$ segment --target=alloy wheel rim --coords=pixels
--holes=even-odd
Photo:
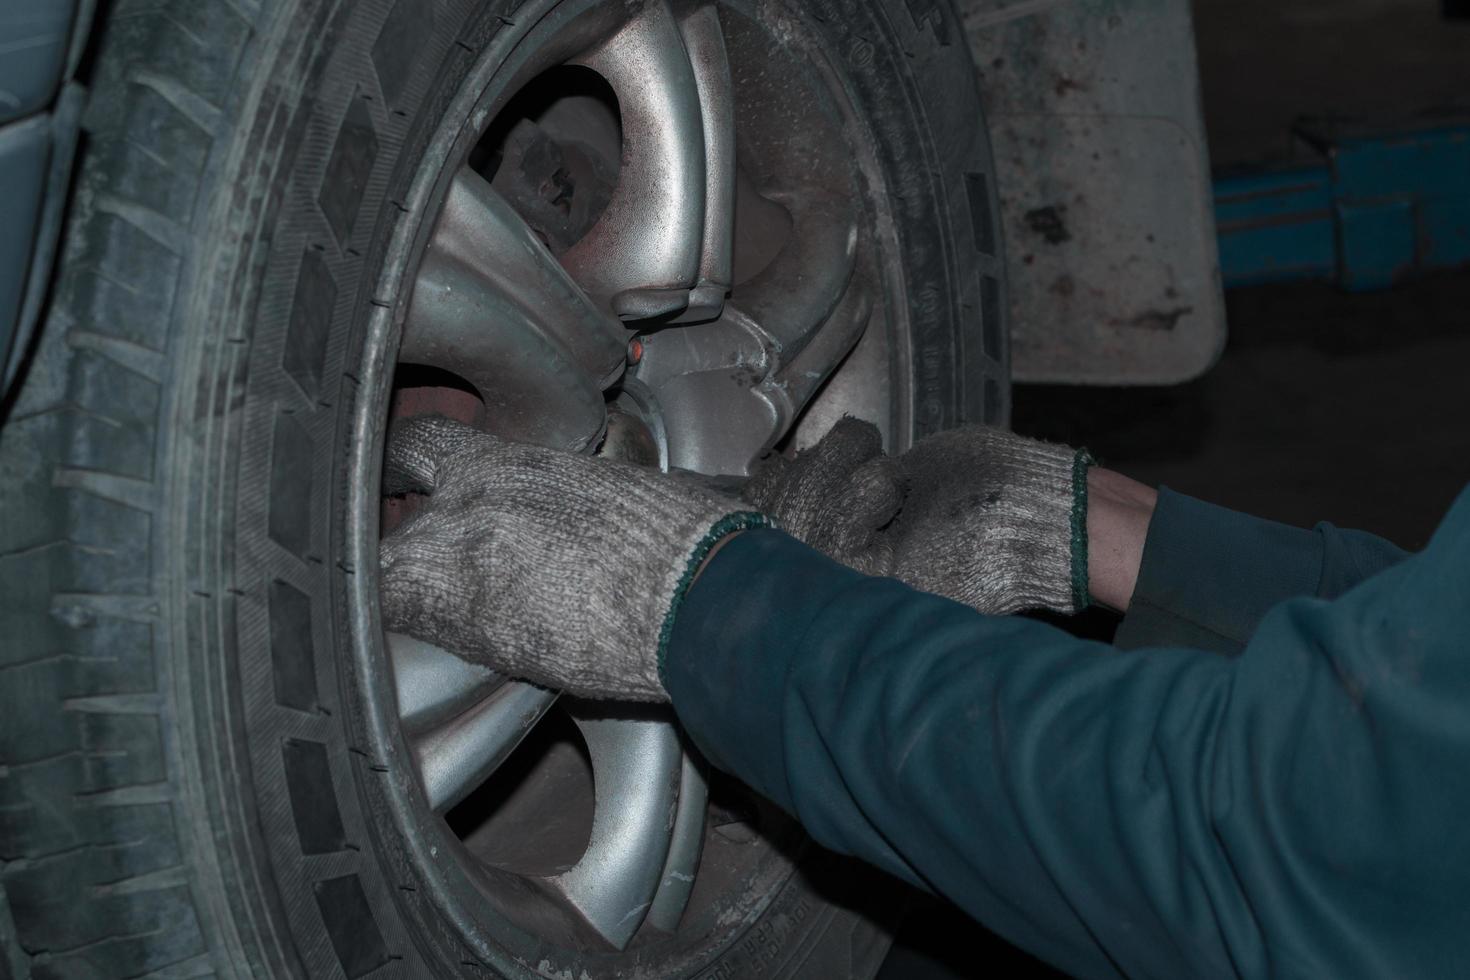
[[[767,31],[735,11],[653,2],[611,16],[604,5],[557,5],[500,60],[515,84],[470,83],[457,133],[452,109],[406,211],[433,217],[399,229],[378,294],[368,344],[363,405],[355,424],[353,539],[367,568],[375,539],[376,475],[395,338],[399,361],[447,371],[473,386],[485,408],[472,420],[502,436],[583,452],[598,451],[649,464],[741,478],[759,455],[804,426],[820,431],[847,407],[892,425],[885,385],[871,383],[894,327],[882,300],[880,253],[867,233],[850,109],[830,88],[800,106],[780,106],[769,60],[749,57]],[[641,711],[610,718],[583,704],[569,708],[591,762],[595,804],[585,851],[572,866],[511,887],[578,920],[558,941],[574,948],[624,949],[641,933],[674,933],[694,891],[706,829],[706,778],[682,745],[670,713]],[[490,778],[557,703],[556,693],[501,678],[421,641],[390,635],[374,644],[373,575],[364,575],[354,616],[357,658],[374,684],[369,720],[413,772],[395,798],[416,811],[404,823],[425,832],[428,865],[443,868],[438,843],[482,890],[502,887],[507,879],[443,834],[441,816]],[[622,131],[615,188],[570,245],[536,224],[535,205],[495,187],[497,176],[470,163],[501,111],[537,79],[565,64],[596,72],[614,94]],[[840,377],[866,331],[880,337],[855,380]],[[751,119],[778,110],[787,131],[759,129]]]

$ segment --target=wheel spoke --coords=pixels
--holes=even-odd
[[[510,682],[502,685],[460,715],[411,741],[429,804],[437,812],[445,812],[487,779],[511,753],[556,699],[556,693],[526,683]]]
[[[808,403],[835,369],[844,361],[861,339],[871,318],[873,308],[871,298],[865,289],[853,283],[820,329],[810,336],[798,354],[783,364],[770,388],[779,405],[786,426],[794,424]]]
[[[651,911],[679,822],[669,818],[676,811],[683,752],[677,735],[665,717],[576,719],[591,755],[596,805],[588,848],[576,866],[549,881],[601,936],[615,948],[623,950]]]
[[[852,204],[834,197],[810,195],[780,202],[793,214],[793,233],[783,249],[761,274],[739,287],[733,302],[773,339],[784,363],[790,364],[805,346],[823,329],[848,291],[856,265],[858,234]]]
[[[604,87],[579,70],[537,73],[481,140],[474,159],[501,160],[494,187],[468,165],[455,176],[424,255],[404,322],[400,361],[445,369],[471,382],[485,402],[487,428],[509,438],[660,467],[737,478],[796,425],[814,398],[819,413],[850,374],[886,332],[876,333],[850,358],[873,317],[879,251],[860,223],[866,178],[851,146],[855,117],[839,100],[805,83],[797,47],[774,61],[783,71],[744,70],[770,39],[709,0],[631,0],[556,37],[556,65],[579,64],[599,74],[616,97],[616,113]],[[535,921],[555,919],[581,942],[593,931],[613,949],[624,950],[643,926],[675,934],[690,900],[706,833],[707,784],[664,709],[588,717],[570,707],[591,757],[593,805],[587,848],[570,869],[571,847],[543,863],[502,863],[486,848],[479,858],[521,879],[514,887],[536,897]],[[411,638],[389,635],[388,642],[402,723],[430,806],[442,815],[491,777],[556,700],[557,693],[514,681]],[[566,806],[565,786],[537,782],[535,769],[510,799],[540,819],[542,806]],[[638,348],[621,321],[643,320]],[[737,101],[731,61],[742,67]],[[508,766],[491,790],[514,775]]]
[[[489,429],[502,436],[577,451],[599,438],[605,421],[601,391],[618,377],[625,357],[626,332],[615,320],[598,310],[517,214],[479,175],[466,167],[456,176],[421,266],[404,330],[399,360],[451,370],[475,386],[486,403]]]
[[[700,859],[705,832],[705,816],[708,799],[708,787],[696,761],[686,753],[683,760],[678,801],[674,819],[672,840],[660,879],[660,883],[647,917],[649,924],[666,932],[674,932],[689,901]]]
[[[856,225],[848,208],[828,198],[792,207],[797,219],[790,240],[766,270],[739,287],[718,321],[695,327],[661,330],[642,339],[643,354],[635,375],[655,396],[666,428],[670,466],[702,472],[745,475],[753,462],[795,424],[805,406],[861,339],[871,316],[872,302],[866,288],[853,277],[858,261]]]
[[[567,267],[593,297],[626,320],[679,314],[704,320],[716,315],[729,286],[734,182],[734,122],[729,69],[717,15],[712,6],[694,11],[681,25],[665,0],[649,0],[638,15],[580,61],[606,78],[618,97],[623,129],[623,156],[618,185],[599,222],[562,258]]]
[[[736,177],[735,128],[731,73],[717,10],[714,6],[705,6],[686,16],[681,27],[697,86],[702,119],[706,178],[703,232],[698,278],[689,296],[688,306],[673,322],[703,322],[719,316],[732,282],[734,208]]]
[[[402,634],[386,633],[385,638],[392,665],[401,722],[409,734],[419,733],[449,720],[483,699],[505,682],[503,677],[486,667],[471,663],[446,650]]]
[[[760,329],[732,307],[728,307],[718,321],[700,326],[663,330],[642,339],[643,356],[637,366],[636,377],[651,393],[663,423],[670,467],[712,474],[746,474],[749,464],[778,436],[782,422],[781,409],[765,385],[777,363],[769,342]],[[718,426],[709,425],[712,419],[721,420]]]

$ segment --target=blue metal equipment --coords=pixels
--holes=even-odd
[[[1214,182],[1222,278],[1227,287],[1296,280],[1334,280],[1350,292],[1380,289],[1429,270],[1470,265],[1470,120],[1459,119],[1390,130],[1347,126],[1340,123],[1314,123],[1301,125],[1296,132],[1317,158],[1308,165],[1219,178]]]

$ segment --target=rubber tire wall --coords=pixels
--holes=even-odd
[[[334,663],[343,625],[338,520],[346,425],[376,244],[402,215],[394,197],[413,174],[412,151],[432,123],[435,73],[463,72],[492,32],[514,22],[516,5],[454,0],[118,0],[104,11],[92,69],[86,145],[50,315],[0,436],[0,977],[491,975],[414,890],[400,850],[378,833],[366,788],[385,768],[354,746],[354,706]],[[809,0],[810,14],[845,67],[878,144],[912,315],[915,436],[967,421],[1003,421],[1009,400],[1004,305],[988,145],[962,31],[950,5],[932,0]],[[868,977],[887,940],[859,916],[816,899],[797,875],[754,928],[701,973],[703,977]]]

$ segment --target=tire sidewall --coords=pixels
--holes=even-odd
[[[421,856],[399,834],[394,799],[416,792],[410,755],[366,687],[386,680],[373,609],[374,552],[352,503],[376,498],[376,478],[361,462],[378,457],[383,425],[354,426],[354,406],[383,394],[399,296],[380,289],[395,230],[417,222],[412,182],[448,102],[486,45],[505,44],[550,4],[461,0],[282,0],[242,57],[238,91],[218,112],[233,130],[205,165],[171,308],[165,404],[155,467],[165,481],[151,544],[166,610],[154,642],[166,660],[163,720],[171,778],[184,787],[184,850],[195,856],[199,911],[209,943],[257,974],[357,975],[394,964],[401,974],[546,975],[572,965],[480,943],[419,874]],[[881,232],[903,271],[895,293],[906,344],[897,362],[911,397],[896,411],[909,439],[968,421],[1003,422],[1008,399],[1003,291],[988,145],[959,22],[949,4],[907,0],[813,0],[798,11],[869,126],[876,157],[870,188]],[[871,885],[866,871],[839,871],[786,877],[747,932],[679,967],[707,977],[857,976],[873,969],[886,943],[882,929],[822,896],[835,873]]]

